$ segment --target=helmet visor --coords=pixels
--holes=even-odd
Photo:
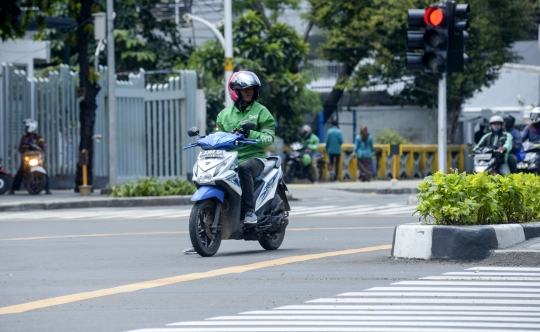
[[[531,113],[530,115],[530,119],[532,123],[537,123],[539,121],[540,117],[540,113]]]
[[[233,80],[231,81],[230,86],[233,90],[244,89],[253,86],[259,86],[261,85],[259,80],[256,75],[250,72],[239,72]]]

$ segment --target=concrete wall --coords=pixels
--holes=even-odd
[[[378,134],[385,128],[392,130],[396,130],[403,136],[417,144],[437,144],[437,110],[411,106],[399,107],[401,106],[374,106],[370,107],[351,107],[351,110],[356,110],[356,136],[359,132],[360,128],[364,125],[368,127],[369,132],[373,135]],[[348,111],[345,107],[339,114],[339,119],[340,127],[343,132],[345,142],[353,143],[353,111]],[[325,133],[331,126],[330,121],[325,127]]]

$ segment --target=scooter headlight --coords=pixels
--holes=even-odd
[[[211,174],[208,172],[204,172],[199,175],[198,180],[199,183],[204,183],[211,182],[213,178]]]
[[[33,167],[33,166],[37,166],[39,163],[40,162],[36,159],[32,159],[30,160],[29,161],[29,165]]]
[[[214,176],[216,176],[220,171],[222,167],[226,165],[229,161],[230,157],[228,158],[217,165],[214,172]]]

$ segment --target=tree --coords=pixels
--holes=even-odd
[[[371,85],[405,82],[405,89],[397,96],[400,103],[411,103],[432,107],[437,105],[437,78],[423,74],[413,74],[405,70],[405,45],[407,9],[427,7],[433,1],[421,0],[376,0],[356,1],[343,1],[339,3],[327,3],[321,0],[310,0],[313,6],[309,16],[313,23],[324,29],[327,40],[320,49],[326,58],[345,63],[345,69],[325,105],[325,119],[329,119],[345,87],[360,88]],[[448,137],[453,142],[457,132],[459,116],[463,103],[477,92],[493,83],[498,77],[500,68],[504,63],[515,61],[518,56],[511,51],[512,43],[524,37],[532,23],[533,3],[528,0],[470,0],[465,2],[471,5],[469,40],[465,47],[470,60],[464,73],[451,73],[448,78]],[[336,18],[332,24],[332,17]]]
[[[301,63],[305,61],[308,50],[308,46],[290,25],[282,23],[271,23],[270,28],[266,27],[265,20],[261,15],[254,11],[250,10],[233,20],[234,70],[249,70],[255,72],[259,77],[262,83],[260,102],[270,110],[278,123],[277,134],[287,142],[296,139],[298,129],[303,123],[303,114],[317,110],[319,102],[316,94],[305,87],[313,78],[301,71]],[[212,126],[215,119],[223,107],[224,98],[223,83],[224,78],[223,65],[223,50],[221,44],[215,40],[208,41],[194,53],[190,62],[191,67],[201,71],[208,103],[207,113],[209,126]]]

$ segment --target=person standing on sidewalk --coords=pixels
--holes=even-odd
[[[337,120],[332,120],[332,127],[327,131],[326,140],[326,151],[329,157],[329,171],[334,173],[334,178],[333,180],[337,181],[338,177],[339,165],[341,161],[342,147],[340,146],[344,143],[342,130],[339,128]]]
[[[373,139],[371,135],[370,135],[366,126],[362,126],[360,131],[360,135],[356,136],[354,149],[353,156],[357,158],[357,164],[360,171],[360,181],[370,181],[372,176],[372,165],[373,143]]]

